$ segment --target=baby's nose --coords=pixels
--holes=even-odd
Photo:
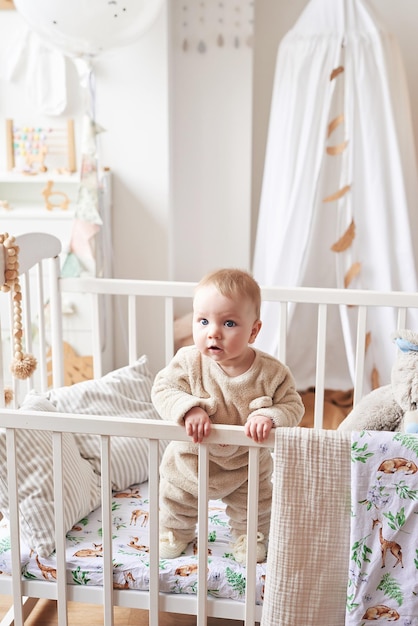
[[[208,331],[208,336],[212,338],[215,338],[220,336],[220,326],[217,324],[213,323],[211,324],[210,325]]]

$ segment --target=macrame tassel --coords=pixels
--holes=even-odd
[[[31,376],[35,370],[37,365],[37,360],[33,355],[29,354],[23,354],[22,358],[18,357],[15,358],[10,367],[11,372],[16,378],[24,380]]]
[[[36,368],[37,364],[36,358],[30,354],[25,354],[23,351],[22,339],[23,335],[22,316],[22,310],[21,306],[22,298],[21,289],[19,281],[19,267],[18,258],[19,248],[15,243],[15,237],[7,235],[9,233],[0,234],[0,244],[3,244],[5,255],[5,271],[4,282],[0,289],[4,292],[13,292],[13,311],[14,315],[13,328],[13,340],[14,358],[9,369],[16,378],[24,380],[32,375]]]

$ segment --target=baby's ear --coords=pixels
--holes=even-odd
[[[252,328],[251,333],[248,344],[254,343],[255,340],[261,328],[262,324],[261,320],[256,320],[253,325]]]

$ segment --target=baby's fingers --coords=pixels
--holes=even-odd
[[[251,420],[245,424],[245,434],[256,442],[259,443],[263,442],[268,436],[270,432],[271,428],[271,422],[268,420]]]
[[[210,431],[210,422],[206,422],[192,423],[188,422],[186,425],[186,431],[187,435],[191,437],[194,443],[201,443],[204,437],[208,435]]]

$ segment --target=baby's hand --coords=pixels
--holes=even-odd
[[[255,415],[248,419],[244,426],[245,434],[256,442],[262,443],[269,435],[273,425],[271,418],[261,415]]]
[[[199,407],[194,407],[185,414],[184,421],[187,434],[192,438],[194,443],[201,443],[204,437],[209,435],[211,428],[211,421],[206,411]]]

